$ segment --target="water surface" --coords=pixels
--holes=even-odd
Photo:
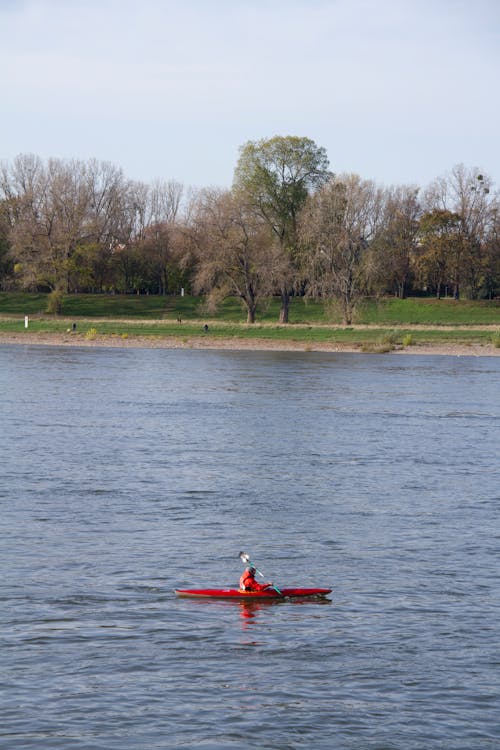
[[[1,696],[0,748],[21,750],[129,750],[171,748],[263,749],[494,750],[500,746],[499,579],[499,493],[500,359],[487,358],[264,352],[210,352],[1,346],[0,351],[0,432]],[[331,601],[249,605],[175,599],[173,588],[234,584],[242,571],[238,551],[247,550],[277,585],[332,585]]]

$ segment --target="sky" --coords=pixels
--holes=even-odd
[[[0,160],[12,161],[16,155],[31,153],[42,157],[107,161],[122,168],[126,178],[148,182],[173,179],[192,187],[230,187],[241,146],[248,141],[280,135],[306,136],[326,149],[333,173],[353,172],[382,185],[410,184],[423,187],[460,163],[479,169],[500,184],[500,0],[467,0],[0,0]]]

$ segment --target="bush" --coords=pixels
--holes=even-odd
[[[382,337],[377,340],[373,342],[366,342],[361,346],[361,350],[365,353],[387,353],[393,351],[395,347],[394,344],[390,343],[386,341],[386,337]]]
[[[381,336],[373,342],[368,342],[362,345],[362,352],[379,353],[387,353],[393,351],[397,346],[401,345],[402,339],[401,331],[393,330]]]
[[[413,338],[412,334],[409,333],[404,336],[402,342],[404,347],[410,346],[413,345]]]
[[[500,331],[496,331],[492,336],[491,340],[494,347],[496,348],[500,348]]]
[[[398,330],[394,330],[390,332],[381,337],[380,343],[383,345],[388,345],[393,348],[397,345],[401,343],[401,334]]]
[[[48,295],[47,300],[46,312],[50,314],[56,315],[61,313],[64,296],[63,292],[55,290]]]
[[[86,340],[93,340],[97,337],[97,333],[98,333],[96,328],[91,328],[86,332],[85,336]]]

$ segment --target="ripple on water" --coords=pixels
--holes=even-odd
[[[0,441],[2,457],[0,562],[4,576],[0,592],[2,687],[0,746],[30,750],[122,750],[182,748],[330,749],[411,750],[497,750],[500,728],[498,526],[498,453],[500,362],[415,356],[402,359],[362,356],[279,353],[187,352],[0,347],[0,386],[5,394]],[[254,604],[180,600],[173,593],[174,587],[236,585],[241,571],[239,549],[249,550],[269,578],[279,583],[333,586],[332,600]]]

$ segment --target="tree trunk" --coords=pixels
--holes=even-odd
[[[290,295],[287,289],[283,289],[281,293],[281,306],[279,318],[279,322],[286,324],[289,322],[289,315]]]
[[[247,324],[251,324],[255,323],[255,319],[256,313],[255,305],[247,305]]]
[[[343,299],[343,321],[345,326],[349,326],[352,324],[353,310],[353,306],[352,302],[346,294]]]

